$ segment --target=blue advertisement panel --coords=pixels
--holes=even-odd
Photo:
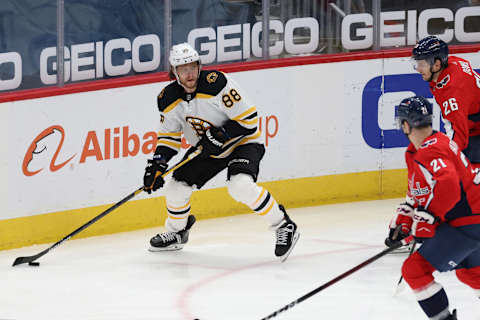
[[[393,129],[382,129],[379,124],[379,106],[382,104],[381,99],[384,94],[399,92],[411,92],[415,95],[422,96],[434,102],[433,96],[429,88],[428,83],[423,80],[420,74],[416,73],[414,74],[410,73],[408,74],[399,74],[380,76],[374,78],[368,81],[363,90],[362,97],[362,135],[366,143],[371,147],[377,149],[407,147],[409,142],[401,130]],[[445,132],[443,122],[440,122],[440,130]],[[480,69],[474,69],[479,74]]]

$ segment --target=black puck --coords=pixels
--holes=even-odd
[[[38,262],[29,262],[29,264],[28,262],[29,266],[40,266],[40,263]]]

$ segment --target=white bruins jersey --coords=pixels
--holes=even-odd
[[[219,158],[227,157],[237,146],[252,142],[261,143],[260,138],[261,133],[258,126],[259,122],[256,107],[251,104],[242,93],[237,84],[222,72],[210,70],[200,72],[196,91],[190,94],[185,92],[184,88],[175,81],[171,83],[161,91],[157,98],[160,114],[160,128],[158,134],[158,145],[162,149],[169,148],[168,152],[175,151],[175,155],[180,149],[182,133],[189,145],[195,146],[210,126],[220,127],[233,120],[237,128],[236,133],[232,135],[227,128],[227,132],[232,138],[225,143],[222,153],[212,157]]]

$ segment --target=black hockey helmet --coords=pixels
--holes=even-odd
[[[407,121],[410,126],[414,128],[427,126],[432,125],[432,104],[428,100],[421,96],[416,96],[404,99],[400,103],[396,108],[395,117],[398,127],[401,128],[402,121]]]
[[[449,52],[447,43],[435,36],[427,36],[419,41],[416,45],[412,50],[412,58],[415,60],[425,60],[431,65],[433,65],[436,59],[439,59],[443,68],[448,67],[448,56]]]

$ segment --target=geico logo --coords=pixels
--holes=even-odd
[[[365,86],[362,93],[362,137],[369,146],[375,149],[405,147],[409,144],[408,140],[400,129],[396,129],[394,117],[395,113],[394,107],[403,99],[415,95],[424,96],[435,105],[433,109],[434,120],[433,125],[434,129],[444,131],[444,125],[441,120],[440,109],[437,105],[427,84],[418,73],[413,74],[403,74],[379,76],[368,81]],[[475,72],[480,72],[480,69],[476,69]]]
[[[49,166],[50,170],[54,172],[65,166],[75,155],[72,156],[66,160],[58,164],[56,162],[64,141],[65,135],[63,127],[58,125],[53,125],[42,131],[32,142],[26,152],[22,165],[22,170],[25,176],[32,176],[43,170],[42,165],[38,166],[38,162],[44,162],[50,159]],[[37,167],[37,170],[31,171],[32,166]],[[49,154],[50,150],[55,150],[53,155]],[[53,145],[52,149],[49,148]]]
[[[0,91],[5,90],[10,90],[15,89],[19,87],[22,81],[22,60],[20,54],[16,52],[9,52],[5,53],[0,53],[0,65],[4,64],[5,65],[12,65],[13,69],[6,66],[1,67],[4,70],[11,70],[14,72],[11,72],[12,76],[11,78],[3,79],[0,76]],[[2,76],[7,75],[8,77],[8,73],[3,73]]]
[[[376,149],[387,148],[405,147],[409,144],[408,140],[402,132],[394,126],[395,121],[394,118],[395,113],[394,106],[398,104],[402,99],[415,95],[420,95],[430,99],[431,102],[432,95],[426,82],[424,82],[419,74],[400,74],[396,75],[388,75],[376,77],[368,81],[363,90],[362,97],[362,136],[366,143],[371,147]]]
[[[199,42],[200,54],[202,62],[206,64],[216,62],[228,61],[246,59],[250,58],[251,54],[256,57],[262,57],[262,52],[260,34],[262,31],[262,22],[260,21],[251,26],[249,23],[223,26],[220,26],[215,29],[211,27],[192,29],[188,35],[188,42],[193,46]],[[283,40],[270,41],[269,51],[270,55],[279,55],[284,51],[291,54],[300,54],[313,52],[317,49],[319,42],[319,25],[315,18],[308,17],[304,18],[296,18],[288,20],[285,24],[278,20],[270,20],[270,29],[276,34],[283,34]],[[299,44],[294,42],[294,32],[298,29],[307,29],[310,35],[309,42]]]
[[[118,76],[128,74],[132,69],[136,72],[144,72],[156,70],[160,64],[160,41],[157,35],[153,34],[137,36],[132,42],[126,38],[114,39],[110,40],[105,43],[101,41],[81,44],[77,44],[64,48],[64,57],[65,61],[64,76],[65,81],[75,81],[102,78],[106,75],[111,76]],[[40,56],[40,75],[41,81],[45,84],[56,84],[56,47],[50,47],[42,50]],[[141,52],[151,52],[151,56],[147,55],[141,57]],[[145,60],[145,57],[150,57],[150,60]],[[116,57],[115,64],[112,57]]]
[[[428,32],[429,22],[434,19],[445,21],[445,29],[437,36],[446,42],[452,41],[454,36],[460,42],[476,42],[480,41],[480,29],[476,32],[465,32],[465,20],[470,17],[480,16],[480,6],[473,7],[466,7],[458,9],[454,14],[452,10],[445,8],[426,9],[419,14],[417,20],[417,10],[381,12],[380,17],[380,46],[384,47],[391,46],[396,46],[415,45],[417,38],[421,39],[431,34]],[[370,48],[373,44],[373,16],[368,13],[347,15],[342,21],[342,33],[341,39],[343,47],[350,50],[365,49]],[[447,27],[448,23],[453,23],[454,29]],[[386,24],[385,21],[395,21],[395,24]]]

